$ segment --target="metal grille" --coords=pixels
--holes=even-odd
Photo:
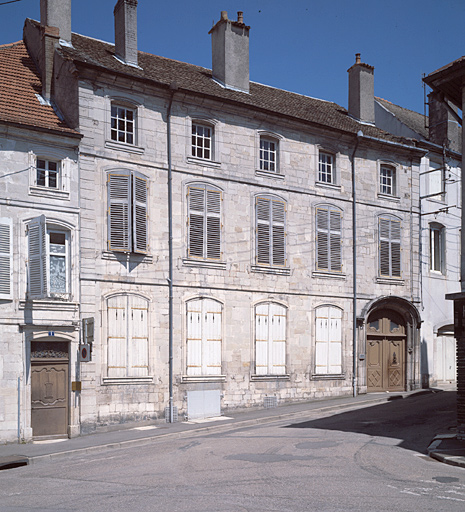
[[[173,406],[173,422],[178,422],[178,408],[175,406]],[[165,406],[165,418],[166,422],[170,422],[170,409],[168,405],[166,408]]]
[[[264,408],[266,409],[273,408],[277,407],[277,397],[275,396],[268,396],[264,397]]]

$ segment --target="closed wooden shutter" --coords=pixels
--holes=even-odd
[[[204,257],[204,230],[205,208],[205,189],[194,187],[189,187],[188,192],[189,216],[189,229],[188,252],[188,256],[202,258]]]
[[[317,245],[317,269],[322,270],[338,272],[342,271],[341,223],[342,217],[339,210],[328,208],[316,208],[316,215]]]
[[[273,303],[268,304],[260,304],[255,307],[255,371],[257,375],[281,375],[286,373],[286,310],[283,306]]]
[[[392,277],[401,277],[401,247],[400,243],[401,233],[401,223],[397,220],[389,218],[379,218],[379,271],[381,276]]]
[[[284,266],[286,265],[285,250],[285,202],[268,198],[257,197],[256,202],[256,263],[261,264]]]
[[[149,367],[148,362],[148,302],[141,297],[129,295],[128,301],[128,375],[132,377],[147,376]]]
[[[127,361],[127,342],[128,334],[127,307],[128,298],[124,295],[120,295],[108,299],[107,308],[108,356],[108,377],[126,377],[128,368]]]
[[[342,311],[337,308],[330,306],[325,306],[316,309],[316,326],[315,363],[315,374],[342,374]]]
[[[222,318],[222,306],[219,302],[209,299],[200,299],[189,301],[187,305],[187,375],[221,375]]]
[[[148,250],[147,223],[148,225],[148,180],[141,175],[134,173],[133,178],[133,246],[133,252],[146,254]]]
[[[12,299],[12,275],[13,271],[12,230],[12,219],[6,218],[0,218],[0,299]]]
[[[206,242],[206,256],[208,259],[219,260],[221,259],[221,192],[216,190],[206,189],[206,209],[207,213],[206,226],[206,231],[207,235]]]
[[[114,251],[131,252],[131,175],[129,171],[127,172],[116,172],[108,174],[108,246],[109,250]]]
[[[47,296],[47,272],[48,264],[47,260],[46,227],[46,219],[43,215],[32,220],[28,225],[28,263],[29,272],[28,295],[30,299],[39,299]]]

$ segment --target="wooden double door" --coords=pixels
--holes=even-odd
[[[34,437],[47,436],[64,436],[68,435],[69,393],[69,386],[68,381],[69,367],[67,343],[53,343],[33,342],[31,353],[31,424]]]
[[[367,329],[367,392],[392,391],[401,391],[405,390],[405,357],[406,341],[405,326],[400,315],[393,311],[384,310],[372,315],[369,319]]]

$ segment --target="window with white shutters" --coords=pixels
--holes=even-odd
[[[107,299],[107,339],[108,361],[108,377],[118,378],[143,377],[148,376],[148,354],[149,350],[148,343],[148,300],[136,295],[118,295]]]
[[[70,232],[47,221],[46,217],[43,215],[32,220],[28,225],[28,298],[33,299],[53,298],[70,299]]]
[[[401,277],[401,221],[394,218],[386,216],[387,217],[379,217],[379,273],[381,277]]]
[[[256,375],[284,375],[286,371],[286,308],[280,304],[272,303],[262,303],[255,306],[255,371]]]
[[[286,236],[285,227],[286,204],[283,200],[267,197],[256,197],[256,263],[260,265],[279,266],[286,266],[285,240]]]
[[[321,206],[316,208],[316,239],[317,255],[316,262],[317,270],[336,272],[342,272],[342,241],[341,237],[342,219],[342,213],[338,208]]]
[[[222,345],[222,304],[212,299],[202,298],[189,301],[187,304],[187,337],[186,350],[187,376],[204,376],[221,375]]]
[[[12,242],[12,219],[6,218],[0,218],[0,299],[12,299],[12,283],[13,265]]]
[[[125,170],[111,171],[108,175],[107,185],[108,189],[108,248],[111,251],[140,253],[145,255],[148,251],[148,181],[142,174]]]
[[[193,185],[188,187],[188,257],[212,260],[221,260],[221,212],[222,196],[221,191],[206,185]]]
[[[342,310],[333,306],[323,306],[316,309],[316,323],[315,346],[315,375],[321,375],[342,374]]]

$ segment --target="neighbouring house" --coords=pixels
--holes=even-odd
[[[17,364],[9,374],[11,392],[4,408],[12,419],[18,412],[16,378],[21,385],[20,439],[46,435],[76,435],[109,423],[212,416],[234,408],[275,405],[281,402],[380,391],[399,391],[421,388],[422,322],[420,177],[426,152],[418,140],[375,127],[374,108],[361,101],[371,67],[358,60],[349,70],[349,110],[334,103],[265,86],[249,80],[249,29],[241,12],[231,21],[225,11],[212,29],[212,70],[137,51],[137,0],[119,0],[115,7],[115,45],[71,32],[70,1],[41,0],[41,21],[25,20],[24,44],[40,75],[37,106],[48,101],[62,117],[60,141],[70,140],[69,153],[33,150],[39,160],[22,164],[32,176],[44,161],[61,163],[67,170],[67,196],[51,194],[24,201],[26,184],[1,199],[1,218],[15,226],[6,259],[16,266],[7,297],[0,304],[0,316],[14,335]],[[71,287],[56,294],[33,281],[27,287],[27,246],[32,247],[33,233],[47,233],[40,258],[46,275],[52,265],[63,270],[62,251],[66,253],[66,275]],[[58,424],[53,407],[30,410],[37,396],[52,396],[53,353],[62,354],[67,422]],[[45,330],[26,327],[26,316],[31,323],[44,316]],[[37,366],[45,377],[35,386],[32,371]],[[91,352],[91,361],[79,355],[84,342]],[[9,358],[13,338],[1,338]],[[0,180],[14,181],[1,166]],[[20,215],[11,210],[14,201],[21,205]],[[34,414],[43,414],[39,427],[34,422]],[[2,429],[2,440],[16,435]],[[44,163],[47,177],[54,167]]]

